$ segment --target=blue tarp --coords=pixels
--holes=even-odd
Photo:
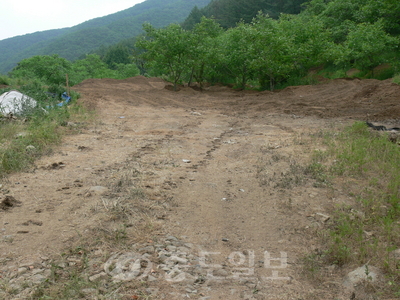
[[[70,103],[71,101],[71,97],[66,94],[68,93],[64,92],[61,96],[61,97],[64,101],[61,102],[56,104],[56,106],[61,107],[66,105]],[[47,93],[53,97],[56,97],[56,94]],[[54,106],[47,106],[46,108],[48,108],[46,109],[50,108]]]
[[[66,105],[71,101],[71,97],[66,94],[68,93],[64,92],[61,96],[64,101],[60,103],[57,104],[57,106],[62,107],[60,106]]]

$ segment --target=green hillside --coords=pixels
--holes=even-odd
[[[235,27],[238,21],[250,22],[260,11],[270,16],[271,18],[278,19],[281,13],[290,14],[296,14],[300,13],[303,4],[309,0],[212,0],[209,4],[202,8],[194,7],[187,18],[185,20],[181,26],[185,29],[192,29],[196,23],[199,23],[202,16],[216,20],[222,27],[226,28]]]
[[[0,73],[8,73],[20,60],[36,55],[44,55],[57,54],[70,60],[74,60],[87,53],[102,46],[112,45],[120,41],[137,35],[142,32],[142,26],[143,22],[149,22],[156,27],[162,27],[172,23],[179,23],[184,21],[194,6],[203,7],[209,3],[209,0],[147,0],[128,9],[103,17],[90,20],[70,28],[51,30],[24,35],[6,39],[0,41]]]

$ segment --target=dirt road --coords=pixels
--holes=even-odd
[[[82,94],[81,102],[96,109],[96,120],[71,125],[81,128],[79,134],[67,136],[51,156],[43,157],[31,172],[12,175],[2,183],[2,194],[12,196],[23,204],[0,214],[0,226],[3,241],[0,245],[1,260],[0,271],[10,299],[23,298],[33,291],[32,286],[22,287],[21,281],[33,280],[33,286],[51,276],[51,265],[62,260],[73,267],[73,258],[83,254],[71,250],[82,244],[89,264],[84,272],[88,277],[99,274],[103,277],[94,292],[77,295],[76,299],[347,299],[352,295],[340,283],[347,270],[326,269],[325,277],[317,282],[304,271],[303,257],[320,249],[316,234],[323,224],[322,219],[333,206],[347,201],[348,197],[339,186],[329,188],[317,186],[312,178],[300,174],[300,168],[310,162],[311,152],[324,146],[313,143],[311,135],[324,130],[339,130],[357,120],[368,120],[387,125],[398,125],[400,113],[400,87],[388,81],[340,79],[314,86],[289,87],[279,92],[236,91],[220,86],[210,87],[201,92],[186,87],[177,92],[169,91],[161,79],[137,77],[121,81],[106,79],[87,80],[74,88]],[[125,282],[111,298],[109,285],[102,293],[99,286],[112,282],[117,273],[105,272],[104,264],[117,252],[119,256],[125,253],[145,253],[151,275],[135,276]],[[173,268],[160,257],[167,249],[166,257],[176,257],[172,264],[179,267],[178,277],[166,276]],[[34,269],[44,277],[32,279]],[[140,278],[146,284],[137,286]]]

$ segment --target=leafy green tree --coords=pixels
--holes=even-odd
[[[284,27],[280,27],[278,21],[272,19],[265,15],[259,14],[254,20],[252,25],[253,37],[254,40],[252,44],[252,61],[251,65],[253,69],[257,71],[257,75],[261,88],[267,88],[268,84],[272,91],[277,83],[285,80],[294,69],[293,53],[291,53],[292,48],[292,37],[285,33]]]
[[[142,56],[150,66],[162,74],[166,74],[174,84],[174,89],[176,90],[178,82],[181,80],[183,75],[189,73],[190,68],[189,64],[190,54],[193,48],[192,37],[190,33],[177,24],[171,24],[165,28],[157,29],[147,23],[142,26],[146,34],[145,37],[138,40],[136,45],[146,51],[142,55]]]
[[[66,74],[70,72],[72,65],[69,61],[57,55],[45,55],[43,56],[34,56],[30,58],[25,59],[19,62],[17,66],[10,72],[10,76],[15,78],[19,77],[28,78],[36,78],[40,80],[46,84],[57,85],[61,85],[65,84],[66,80]]]
[[[114,69],[116,68],[118,64],[128,64],[132,63],[131,52],[128,47],[121,44],[116,45],[108,48],[108,50],[105,55],[103,59],[110,69]]]
[[[326,28],[327,28],[331,31],[333,39],[335,43],[343,43],[346,39],[348,33],[354,29],[357,23],[362,22],[362,17],[361,10],[363,6],[369,0],[354,0],[350,1],[346,0],[335,0],[331,1],[319,0],[311,0],[307,5],[307,10],[303,13],[312,15],[323,22]]]
[[[75,61],[72,66],[72,72],[70,76],[71,85],[79,83],[85,79],[92,78],[113,78],[116,73],[109,69],[106,63],[102,61],[99,55],[95,54],[91,54],[86,56],[86,58],[79,60]]]
[[[280,37],[285,34],[288,48],[288,53],[293,63],[293,68],[299,72],[299,74],[304,74],[312,67],[327,62],[331,57],[331,50],[334,46],[331,37],[331,32],[323,27],[324,25],[321,20],[314,16],[296,15],[282,15],[278,22],[279,32]]]
[[[355,30],[351,31],[348,35],[347,39],[339,49],[338,47],[336,63],[341,64],[348,65],[353,61],[353,66],[362,70],[373,70],[373,68],[383,63],[389,62],[388,56],[393,55],[398,51],[399,43],[399,38],[391,36],[383,30],[383,26],[381,22],[376,22],[375,24],[363,23],[358,24]]]
[[[126,64],[120,63],[122,64],[116,64],[115,66],[116,68],[115,73],[115,77],[113,78],[119,79],[123,79],[136,76],[140,74],[140,72],[136,64]]]
[[[218,45],[217,39],[223,32],[222,28],[215,20],[202,17],[200,23],[196,24],[192,32],[192,44],[190,56],[190,61],[192,69],[191,76],[199,83],[201,87],[206,78],[210,79],[215,74],[214,67],[218,62],[218,57],[217,53]],[[191,77],[189,80],[189,85],[191,82]]]
[[[382,0],[378,1],[374,0],[368,0],[366,4],[362,8],[360,13],[363,15],[362,22],[374,23],[380,21],[385,31],[392,35],[400,35],[400,1],[394,0]]]
[[[218,56],[219,60],[218,67],[219,65],[219,72],[226,75],[222,77],[234,79],[239,86],[239,87],[244,88],[249,80],[252,78],[253,73],[252,62],[256,54],[254,48],[254,32],[251,25],[241,22],[237,27],[228,29],[225,33],[221,35],[218,41],[220,47]]]

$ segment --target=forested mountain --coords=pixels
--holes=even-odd
[[[102,46],[112,45],[120,41],[137,35],[142,32],[142,23],[149,22],[156,27],[162,27],[172,23],[179,23],[184,21],[194,6],[203,7],[208,4],[210,0],[147,0],[128,9],[103,17],[90,20],[70,28],[51,30],[24,35],[6,39],[0,41],[0,73],[5,73],[11,70],[20,60],[36,55],[44,55],[57,54],[69,60],[74,60],[87,53]]]
[[[215,19],[222,27],[227,28],[234,27],[241,19],[245,22],[250,22],[257,14],[260,11],[268,15],[272,18],[277,19],[281,13],[292,14],[296,14],[300,13],[302,4],[309,0],[212,0],[208,5],[202,8],[194,7],[189,15],[181,26],[186,29],[192,29],[194,25],[200,22],[202,16]]]

